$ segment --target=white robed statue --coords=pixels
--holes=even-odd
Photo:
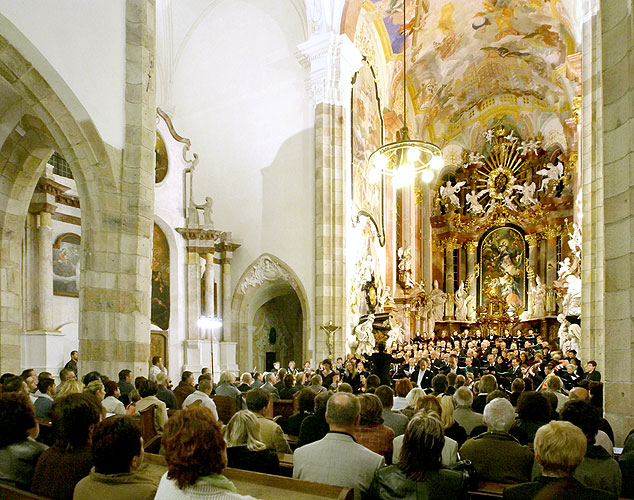
[[[357,346],[355,354],[359,356],[363,354],[368,355],[372,354],[376,343],[373,331],[373,323],[375,318],[374,314],[369,314],[366,320],[357,326],[354,331],[357,341]]]
[[[464,284],[464,280],[460,284],[458,291],[455,292],[455,315],[456,321],[466,321],[467,317],[467,301],[468,293],[465,289]]]

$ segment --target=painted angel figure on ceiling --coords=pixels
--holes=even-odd
[[[447,181],[446,186],[440,186],[439,192],[442,200],[449,200],[450,203],[457,207],[461,206],[460,205],[460,201],[457,195],[460,191],[462,187],[466,184],[466,181],[457,182],[455,185],[452,185],[451,181]]]
[[[485,194],[484,190],[477,193],[474,189],[466,195],[466,201],[468,205],[467,212],[475,214],[480,214],[484,212],[484,208],[480,202],[479,203],[479,198]]]
[[[546,168],[535,172],[539,175],[543,177],[540,188],[540,191],[546,191],[550,181],[558,181],[563,174],[564,166],[560,161],[556,161],[556,163],[548,163]]]
[[[536,185],[533,181],[529,184],[527,180],[523,185],[516,185],[512,188],[521,192],[521,197],[519,201],[521,204],[526,206],[528,205],[537,203],[537,199],[535,197]]]

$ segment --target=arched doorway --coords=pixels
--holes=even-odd
[[[275,354],[277,360],[284,364],[293,358],[299,366],[301,358],[310,356],[308,341],[310,337],[310,317],[307,296],[303,286],[293,271],[281,260],[271,254],[263,254],[250,265],[239,280],[232,301],[232,330],[234,337],[238,342],[238,363],[241,368],[251,370],[254,366],[259,371],[266,369],[266,352],[270,353],[269,360]]]

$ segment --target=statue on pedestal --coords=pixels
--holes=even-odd
[[[539,275],[535,275],[535,285],[531,285],[530,291],[532,299],[532,318],[543,318],[546,314],[546,286],[541,281]]]
[[[385,346],[389,347],[396,344],[401,344],[405,342],[405,331],[402,327],[399,322],[392,317],[389,317],[388,324],[390,328],[388,332],[388,339]]]
[[[214,226],[212,217],[213,215],[213,199],[209,196],[205,198],[205,203],[200,205],[196,205],[196,209],[204,211],[203,212],[204,229],[213,229],[213,225]]]
[[[375,315],[370,313],[365,321],[355,327],[354,331],[356,339],[356,350],[355,354],[359,356],[363,354],[368,355],[372,354],[376,343],[373,331],[373,326]]]
[[[460,284],[458,291],[455,292],[455,317],[457,321],[466,321],[467,317],[467,298],[469,294],[465,289],[464,284],[464,280]]]

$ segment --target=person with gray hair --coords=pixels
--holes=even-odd
[[[228,371],[223,371],[220,376],[219,382],[215,391],[216,395],[233,397],[235,401],[236,411],[246,409],[246,405],[244,404],[242,392],[234,385],[235,379],[234,375]]]
[[[464,428],[468,435],[471,435],[472,430],[476,427],[482,425],[483,419],[482,414],[473,411],[471,407],[473,402],[473,394],[469,388],[463,386],[457,389],[453,396],[457,406],[454,411],[454,418],[457,423]]]
[[[279,392],[275,385],[277,382],[277,374],[270,372],[266,373],[264,378],[265,382],[260,388],[268,392],[272,395],[273,399],[278,400],[280,399]]]
[[[367,491],[377,470],[385,464],[384,458],[361,445],[356,443],[352,435],[360,419],[360,404],[356,396],[348,393],[337,393],[328,399],[326,417],[330,431],[323,439],[296,449],[293,457],[294,463],[293,478],[322,483],[354,488],[354,500],[360,500]]]
[[[508,432],[514,423],[515,413],[512,405],[506,398],[496,398],[487,404],[484,410],[483,417],[484,423],[487,427],[487,432],[467,440],[460,450],[461,458],[472,462],[481,480],[502,483],[514,483],[530,481],[533,464],[533,454],[527,446],[523,446]]]

